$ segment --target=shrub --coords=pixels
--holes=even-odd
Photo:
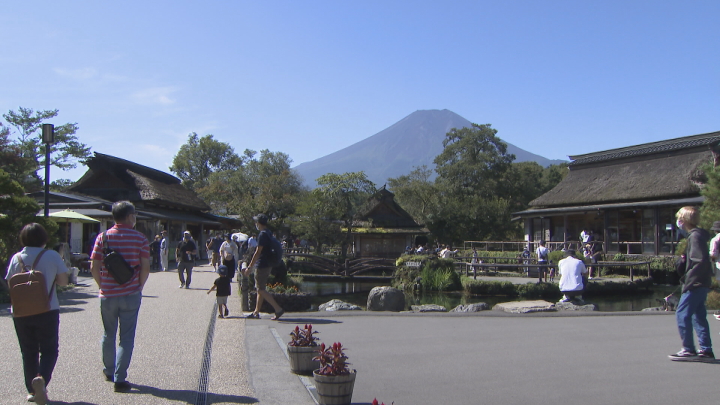
[[[711,290],[708,294],[706,302],[706,305],[707,309],[716,310],[720,309],[720,293],[716,290]]]
[[[425,291],[452,291],[461,289],[462,285],[459,274],[454,269],[454,260],[450,259],[430,259],[424,264],[420,273],[421,283]]]
[[[553,283],[528,283],[526,284],[514,285],[518,296],[526,298],[549,298],[556,297],[560,295],[560,291],[558,285]]]
[[[508,281],[490,281],[478,280],[470,278],[463,278],[462,282],[465,292],[476,295],[497,296],[497,295],[508,296],[513,296],[517,295],[516,289],[514,284]]]

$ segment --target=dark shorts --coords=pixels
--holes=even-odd
[[[255,286],[256,290],[265,290],[266,288],[267,282],[271,273],[272,267],[265,267],[263,268],[257,268],[255,272]]]

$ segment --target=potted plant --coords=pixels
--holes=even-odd
[[[319,354],[315,359],[320,362],[320,368],[313,371],[316,390],[318,397],[318,403],[321,405],[340,404],[350,404],[356,375],[356,370],[350,370],[347,361],[348,357],[344,353],[344,349],[341,343],[337,342],[331,346],[326,348],[324,343],[320,345]]]
[[[290,333],[291,339],[287,344],[287,352],[292,372],[299,374],[309,374],[320,366],[320,362],[314,359],[317,352],[318,338],[313,336],[319,332],[313,330],[311,324],[306,324],[302,330],[298,326]]]

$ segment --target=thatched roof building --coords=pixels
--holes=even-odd
[[[217,216],[209,213],[210,207],[194,192],[184,187],[179,179],[167,173],[123,159],[97,152],[86,163],[88,171],[64,193],[50,193],[50,211],[70,209],[99,220],[101,224],[72,224],[70,245],[73,251],[86,250],[86,245],[94,234],[110,227],[113,223],[110,212],[113,201],[129,200],[136,206],[138,213],[138,221],[136,228],[146,234],[150,240],[163,229],[168,230],[171,245],[180,239],[185,230],[189,230],[197,242],[204,243],[208,231],[227,230],[240,227],[241,222],[235,219]],[[39,202],[44,198],[44,192],[40,192],[33,195]]]
[[[169,174],[119,158],[95,152],[95,156],[86,163],[88,171],[72,186],[68,190],[74,192],[100,197],[111,201],[128,200],[135,203],[142,202],[151,207],[172,207],[177,209],[182,208],[195,211],[209,211],[210,207],[192,191],[181,185],[181,180]]]
[[[428,229],[416,222],[413,217],[394,201],[394,194],[383,187],[369,198],[361,213],[354,222],[353,235],[353,246],[355,250],[355,255],[359,257],[399,257],[404,251],[406,247],[415,245],[415,237],[429,234]]]
[[[603,240],[608,252],[639,253],[670,253],[675,235],[673,214],[678,208],[685,205],[699,205],[704,200],[699,191],[704,180],[701,166],[708,164],[717,164],[720,154],[720,131],[574,156],[570,156],[569,172],[565,178],[554,188],[531,202],[528,210],[515,214],[525,220],[525,228],[529,241],[543,239],[561,242],[576,240],[583,229],[594,230],[597,240]]]

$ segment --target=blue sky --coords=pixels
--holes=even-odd
[[[6,2],[0,15],[0,79],[0,113],[20,107],[61,110],[54,123],[78,122],[78,138],[93,149],[165,171],[191,131],[230,143],[239,154],[245,149],[280,151],[289,154],[295,165],[319,158],[375,134],[417,110],[448,109],[477,124],[491,123],[503,140],[550,159],[720,130],[720,35],[717,30],[720,1],[575,1],[295,1],[117,1],[27,1]],[[67,172],[54,170],[51,177],[76,179],[84,172],[83,168]]]

